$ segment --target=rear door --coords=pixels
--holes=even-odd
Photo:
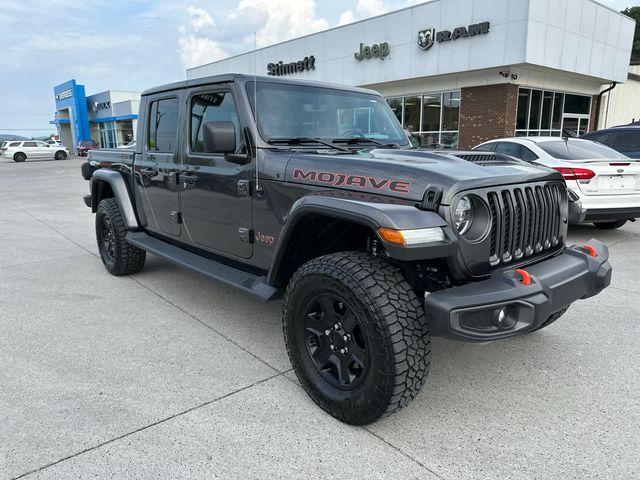
[[[136,179],[138,187],[142,189],[142,203],[148,223],[147,229],[160,234],[166,234],[177,237],[181,235],[181,224],[177,178],[180,162],[178,145],[180,140],[180,130],[179,126],[180,112],[180,97],[183,92],[171,92],[150,97],[146,103],[144,139],[140,155],[136,160]]]
[[[43,158],[53,158],[54,154],[53,155],[54,150],[51,147],[51,146],[44,142],[38,141],[36,142],[38,153],[38,157]]]
[[[39,158],[38,151],[38,149],[35,141],[24,141],[22,147],[22,151],[26,154],[27,158],[33,159],[35,158]]]
[[[235,128],[237,153],[246,151],[242,127],[231,84],[193,89],[189,94],[187,104],[188,132],[184,159],[180,175],[182,212],[185,229],[191,242],[196,246],[233,256],[251,258],[253,250],[250,235],[252,219],[251,212],[250,180],[254,163],[243,165],[230,162],[224,154],[204,153],[203,126],[205,122],[215,121],[232,122]]]

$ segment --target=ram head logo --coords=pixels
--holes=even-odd
[[[423,30],[418,32],[418,44],[420,48],[426,51],[432,47],[434,43],[435,37],[435,28],[431,28],[433,29],[429,29]]]

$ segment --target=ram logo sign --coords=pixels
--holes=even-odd
[[[467,27],[462,26],[456,28],[452,31],[448,30],[442,30],[437,32],[434,28],[423,30],[418,33],[418,46],[425,51],[430,49],[436,41],[439,43],[451,41],[463,38],[474,37],[489,33],[490,27],[490,22],[480,22],[482,23],[468,25]]]
[[[424,50],[429,50],[433,46],[435,38],[435,29],[434,28],[430,29],[424,30],[418,33],[418,44],[420,48]]]

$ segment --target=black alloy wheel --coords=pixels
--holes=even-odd
[[[21,162],[25,162],[27,158],[25,154],[20,152],[14,155],[14,161],[19,163]]]
[[[54,158],[57,160],[63,160],[67,158],[67,154],[63,151],[58,151],[57,153],[56,151]]]
[[[97,219],[98,223],[96,231],[98,241],[99,251],[105,265],[113,265],[115,258],[115,251],[116,247],[115,232],[111,219],[106,215],[102,215]]]
[[[352,425],[366,425],[407,406],[420,391],[429,369],[431,348],[430,336],[421,300],[411,288],[400,269],[384,259],[362,252],[340,252],[313,259],[301,266],[289,281],[283,305],[283,330],[288,353],[294,370],[302,386],[313,400],[324,410],[339,420]]]
[[[105,268],[112,274],[117,276],[130,274],[139,272],[144,266],[146,255],[145,251],[129,244],[126,240],[127,230],[118,205],[114,198],[102,199],[98,206],[95,224],[98,249]]]
[[[317,370],[330,385],[337,388],[347,390],[356,388],[366,376],[370,363],[370,353],[367,347],[367,342],[361,323],[353,309],[336,293],[325,293],[311,299],[308,303],[303,321],[305,347]]]

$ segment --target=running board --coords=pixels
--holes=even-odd
[[[126,241],[130,244],[162,258],[177,265],[199,273],[257,296],[263,300],[268,301],[276,298],[281,291],[267,284],[265,276],[258,276],[190,252],[151,236],[143,232],[127,232]]]

